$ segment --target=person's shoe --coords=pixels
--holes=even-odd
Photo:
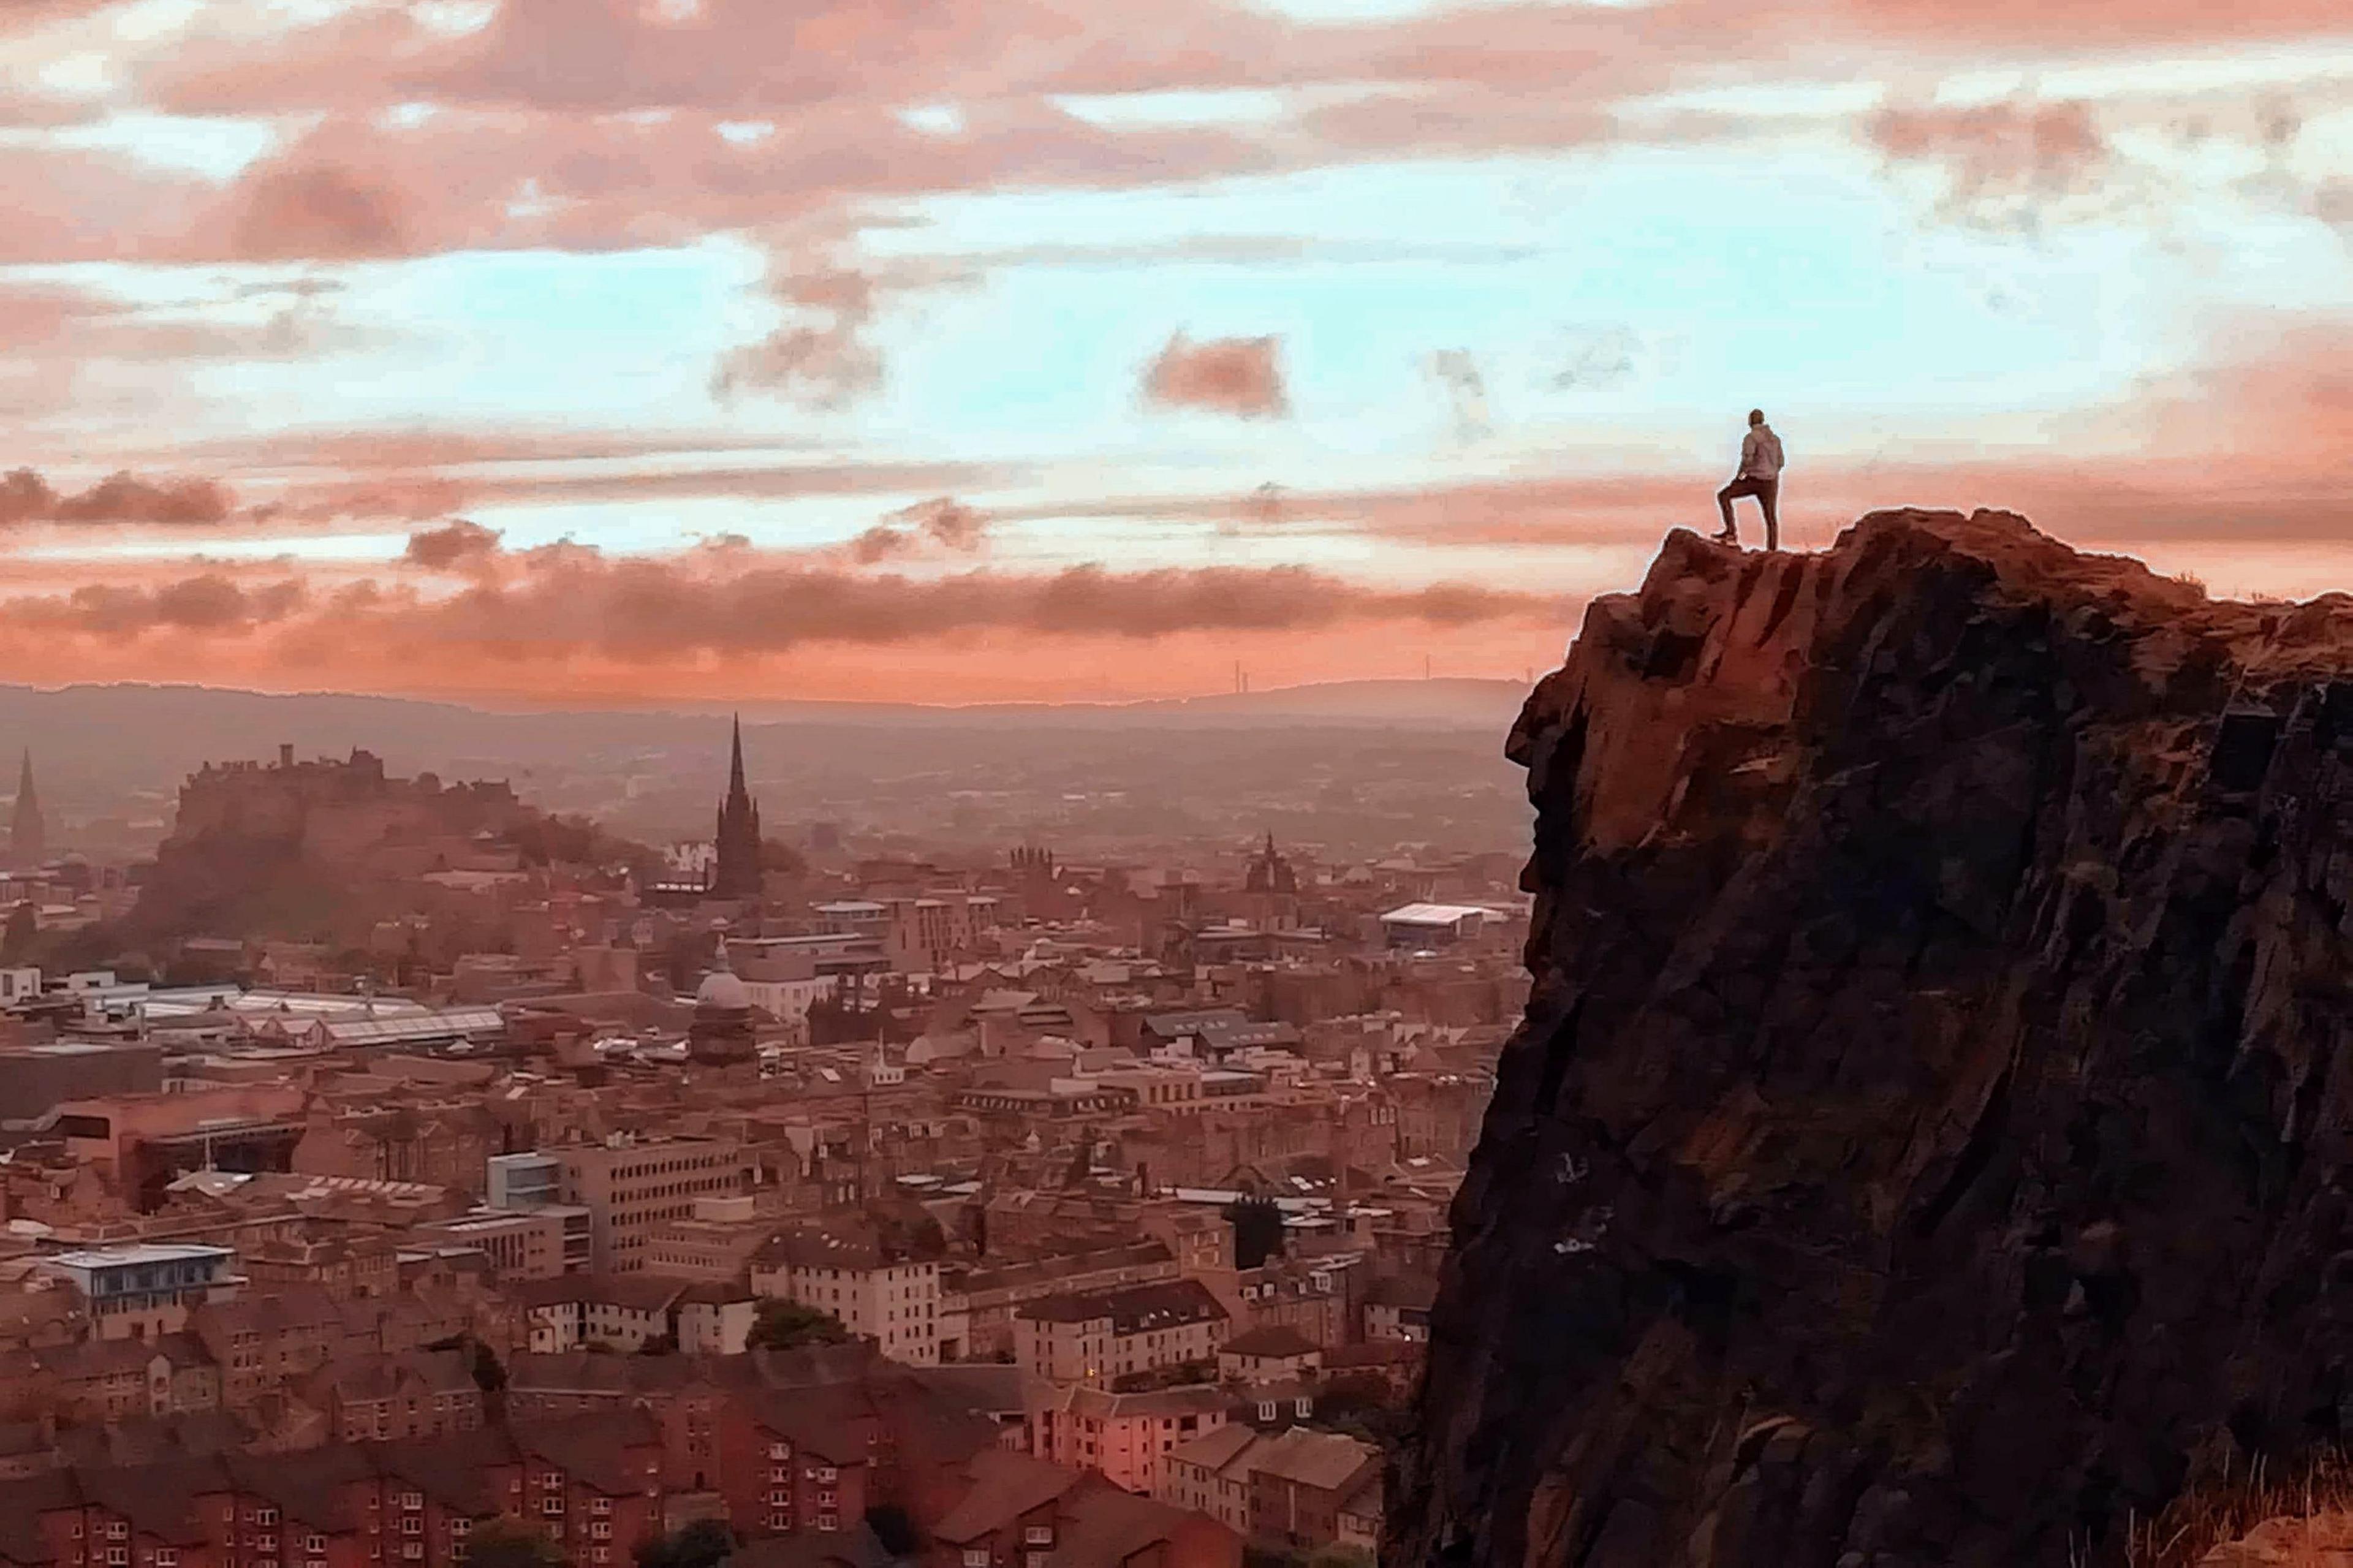
[[[1736,531],[1721,531],[1711,536],[1711,542],[1736,546],[1740,543]]]

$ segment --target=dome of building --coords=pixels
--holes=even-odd
[[[730,970],[723,968],[712,971],[702,982],[694,997],[697,1011],[729,1012],[749,1011],[752,1003],[744,982]]]

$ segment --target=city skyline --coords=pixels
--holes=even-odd
[[[2009,506],[2084,548],[2128,552],[2225,593],[2306,597],[2349,579],[2335,516],[2353,317],[2353,37],[2318,0],[2207,9],[1825,3],[1425,6],[1413,0],[1190,0],[1145,19],[1081,5],[765,7],[733,0],[394,4],[44,0],[0,18],[13,234],[0,249],[0,397],[15,433],[0,492],[12,664],[33,681],[160,679],[567,704],[675,700],[1113,700],[1229,690],[1238,660],[1259,687],[1435,672],[1507,678],[1556,664],[1587,596],[1635,584],[1667,527],[1707,528],[1748,406],[1763,405],[1789,444],[1788,542],[1811,549],[1877,505]]]

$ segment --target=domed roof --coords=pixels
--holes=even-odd
[[[703,979],[696,994],[695,1005],[697,1011],[748,1011],[752,1004],[744,983],[729,969],[721,968],[712,971]]]

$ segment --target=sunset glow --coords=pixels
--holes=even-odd
[[[2337,0],[2146,5],[1810,0],[1433,6],[1412,0],[38,0],[0,9],[0,391],[5,649],[16,680],[172,679],[575,705],[689,696],[1103,700],[1365,676],[1508,675],[1556,663],[1586,596],[1633,584],[1668,527],[1709,527],[1749,406],[1763,405],[1788,446],[1784,539],[1810,549],[1879,505],[2004,506],[2083,547],[2129,552],[2221,592],[2301,597],[2353,584],[2345,458],[2353,422],[2353,30]]]

